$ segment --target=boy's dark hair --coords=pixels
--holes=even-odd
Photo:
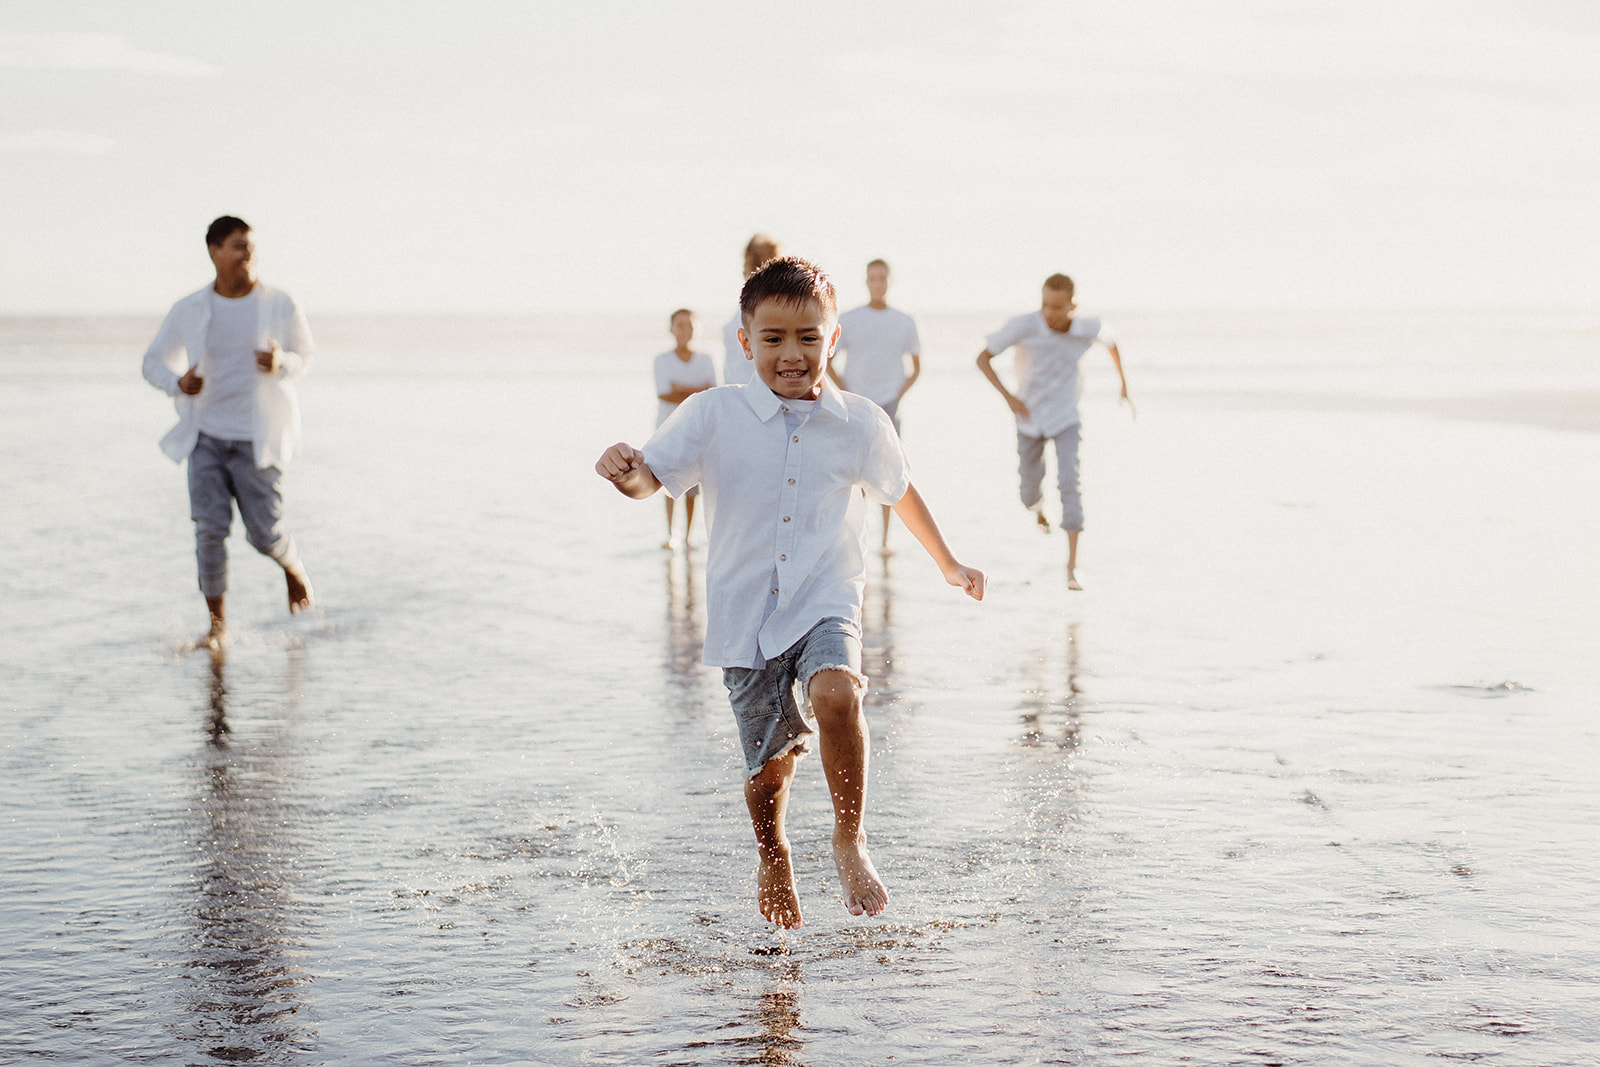
[[[1069,300],[1073,298],[1075,291],[1075,286],[1073,280],[1065,274],[1057,273],[1046,278],[1043,288],[1056,291],[1065,291]]]
[[[750,238],[745,249],[745,276],[749,276],[767,262],[779,256],[780,252],[779,243],[773,238],[765,234],[757,233]]]
[[[234,233],[240,231],[251,232],[251,227],[241,219],[230,215],[224,215],[214,220],[209,226],[206,233],[206,242],[208,246],[219,247]]]
[[[694,312],[687,308],[678,308],[669,314],[669,328],[679,315],[688,315],[692,321],[694,317]]]
[[[816,300],[828,318],[837,318],[837,294],[831,279],[822,269],[806,260],[791,256],[770,260],[747,279],[740,293],[740,312],[743,326],[748,330],[758,305],[771,300],[777,300],[792,306],[801,306],[807,301]]]
[[[889,264],[881,258],[870,260],[866,265],[866,270],[870,271],[875,265],[883,268],[886,274],[892,273]]]

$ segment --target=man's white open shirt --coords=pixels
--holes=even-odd
[[[876,404],[826,383],[814,413],[791,434],[786,430],[783,403],[758,376],[745,385],[719,387],[690,396],[643,446],[644,462],[669,494],[677,498],[697,483],[702,486],[709,539],[707,573],[707,628],[702,662],[714,666],[755,668],[788,649],[824,617],[844,617],[859,625],[866,567],[866,503],[893,505],[910,485],[907,464],[890,420]],[[776,603],[763,623],[769,598]]]

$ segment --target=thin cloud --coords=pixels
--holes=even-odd
[[[34,34],[0,34],[0,69],[23,70],[114,71],[180,78],[207,78],[221,75],[221,67],[200,60],[143,49],[116,35],[94,33],[54,32]]]
[[[111,138],[99,135],[49,130],[38,130],[20,133],[0,133],[0,152],[32,152],[77,155],[99,155],[108,153],[115,148],[116,142]]]

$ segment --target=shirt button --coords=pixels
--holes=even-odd
[[[797,442],[800,440],[798,436],[799,435],[795,435],[791,438],[793,442]]]
[[[791,516],[784,516],[782,520],[785,524],[791,521]]]
[[[775,588],[771,590],[771,595],[775,596],[779,594],[779,590]]]
[[[795,478],[791,478],[787,480],[787,484],[791,485],[795,485]]]
[[[787,560],[787,556],[781,553],[779,557],[780,562],[783,562]]]

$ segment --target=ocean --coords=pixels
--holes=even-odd
[[[671,345],[662,315],[416,318],[316,315],[319,350],[302,388],[307,446],[287,476],[289,517],[319,598],[315,612],[290,618],[279,572],[233,533],[229,609],[236,640],[222,655],[192,649],[204,626],[182,470],[156,449],[172,407],[138,375],[157,317],[0,318],[0,715],[0,1061],[52,1063],[481,1064],[1114,1064],[1587,1064],[1599,1057],[1600,851],[1599,578],[1590,538],[1600,519],[1600,316],[1585,312],[1135,313],[1112,315],[1137,409],[1117,404],[1109,360],[1095,351],[1084,403],[1082,593],[1066,591],[1064,534],[1041,535],[1017,500],[1012,424],[972,361],[1004,314],[923,315],[924,375],[901,409],[913,476],[959,558],[990,574],[982,604],[949,587],[903,528],[869,568],[864,638],[873,751],[867,831],[891,904],[877,920],[845,913],[831,868],[829,803],[815,756],[802,760],[789,821],[806,924],[778,933],[759,918],[734,728],[718,670],[701,666],[704,549],[663,552],[663,505],[625,500],[592,471],[607,444],[644,441],[654,421],[649,358]],[[699,341],[715,351],[720,315],[702,318]]]

